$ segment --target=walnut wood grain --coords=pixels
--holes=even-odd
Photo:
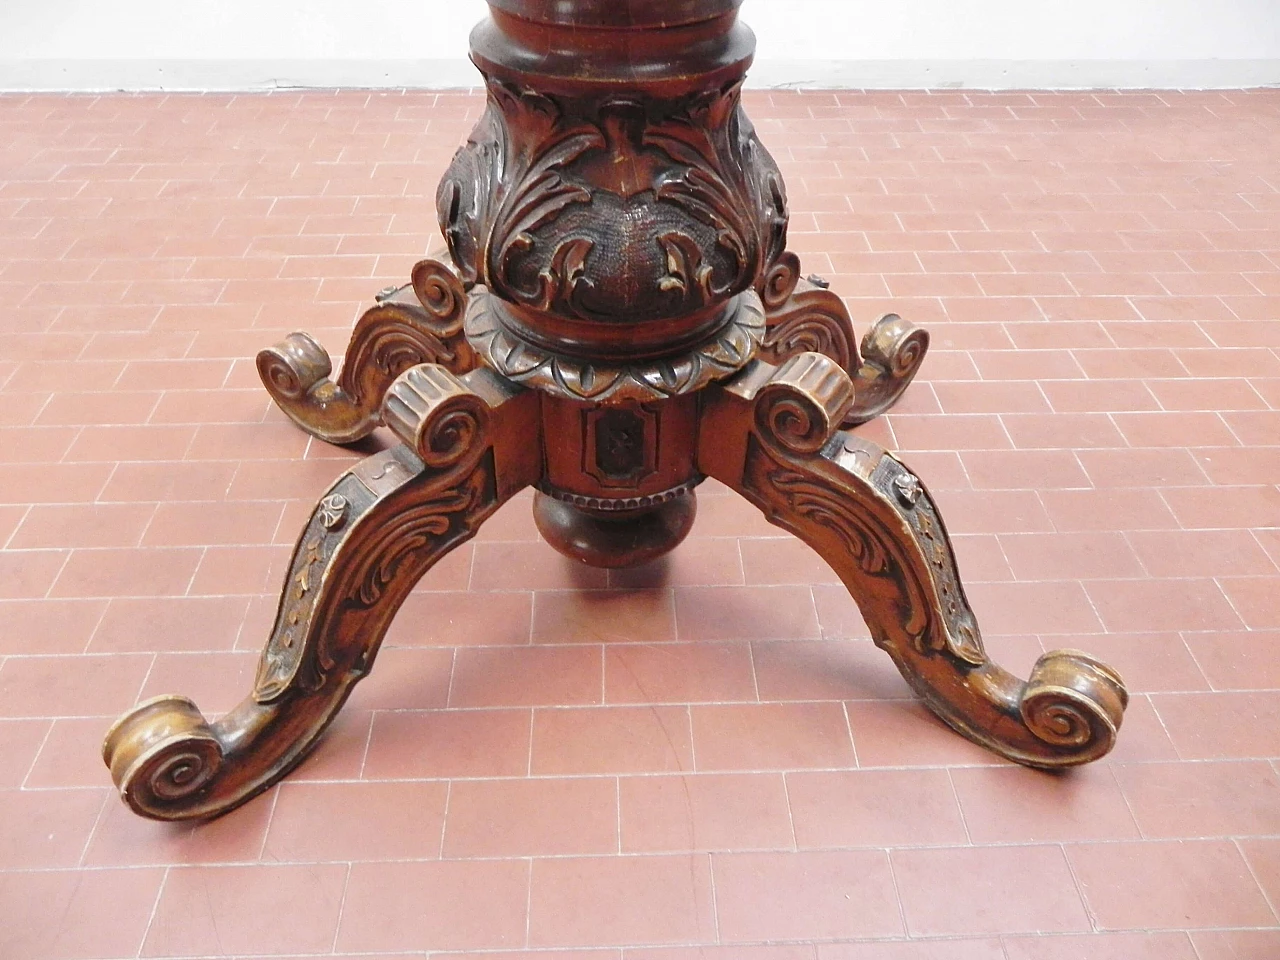
[[[482,522],[515,493],[537,479],[538,398],[480,370],[461,380],[439,366],[416,366],[391,386],[383,413],[405,443],[363,460],[343,475],[320,500],[297,541],[272,632],[261,657],[252,694],[220,720],[210,724],[188,698],[166,695],[143,703],[117,721],[106,736],[102,754],[126,803],[140,815],[167,820],[205,818],[223,814],[271,785],[305,757],[359,680],[369,673],[384,634],[409,591],[439,559],[475,534]]]
[[[1024,682],[990,661],[962,586],[942,517],[923,483],[893,455],[845,430],[889,410],[916,376],[928,348],[928,334],[893,313],[881,318],[858,344],[846,304],[787,249],[788,209],[782,175],[743,110],[741,89],[755,40],[736,15],[741,0],[490,0],[491,17],[472,34],[472,57],[485,79],[484,112],[442,179],[436,199],[448,260],[421,260],[404,287],[390,289],[358,320],[336,381],[329,356],[313,338],[298,332],[258,355],[258,368],[268,392],[301,429],[332,443],[351,443],[385,425],[401,443],[350,468],[320,499],[298,540],[251,697],[213,723],[181,695],[155,698],[127,713],[108,733],[103,755],[126,802],[141,815],[167,820],[216,816],[271,785],[304,757],[372,663],[392,617],[414,583],[518,490],[535,485],[538,527],[556,548],[584,563],[613,567],[647,561],[675,547],[694,523],[694,489],[708,476],[724,482],[819,552],[850,589],[874,635],[924,702],[959,732],[1016,762],[1048,768],[1087,762],[1112,749],[1128,697],[1116,672],[1078,650],[1047,653]]]
[[[298,331],[257,355],[257,368],[262,382],[279,407],[303,430],[327,442],[344,445],[365,438],[377,427],[383,398],[394,379],[410,367],[424,363],[438,363],[461,375],[476,367],[476,356],[463,334],[463,319],[467,301],[467,287],[450,266],[430,258],[415,265],[410,285],[390,291],[361,316],[354,329],[338,380],[331,380],[332,363],[326,350],[308,334]]]
[[[963,591],[951,546],[939,510],[921,481],[905,465],[877,445],[837,428],[855,399],[854,385],[837,363],[820,354],[802,354],[777,367],[757,362],[727,386],[710,388],[702,424],[699,463],[701,470],[741,493],[775,523],[810,544],[837,573],[857,603],[877,645],[888,652],[911,687],[940,718],[972,740],[1018,763],[1047,768],[1081,764],[1105,755],[1114,745],[1128,697],[1122,681],[1111,668],[1076,650],[1057,650],[1042,655],[1025,682],[988,660],[977,623]]]

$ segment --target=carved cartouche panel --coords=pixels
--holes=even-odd
[[[466,282],[479,282],[506,302],[585,327],[646,324],[705,312],[714,326],[716,308],[741,291],[761,286],[766,271],[785,251],[787,216],[783,179],[740,105],[740,80],[671,101],[621,91],[604,96],[573,98],[523,89],[489,77],[487,110],[439,186],[436,208],[454,261]]]

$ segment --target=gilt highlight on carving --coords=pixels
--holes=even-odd
[[[184,696],[155,697],[123,716],[107,733],[103,756],[125,801],[142,816],[174,820],[217,816],[268,788],[305,757],[372,663],[395,612],[418,580],[516,493],[532,486],[537,527],[554,547],[577,561],[611,568],[645,562],[676,548],[696,520],[696,485],[713,476],[819,552],[851,591],[876,641],[925,703],[959,733],[1018,763],[1054,768],[1088,762],[1112,749],[1128,698],[1112,669],[1077,650],[1046,653],[1025,682],[989,661],[940,514],[923,481],[895,456],[849,430],[889,409],[916,375],[928,348],[928,335],[893,313],[873,324],[859,346],[844,302],[787,250],[787,207],[782,175],[743,111],[740,92],[755,40],[736,15],[740,0],[489,0],[491,16],[472,33],[472,58],[485,77],[487,108],[440,183],[436,207],[448,258],[418,262],[408,284],[385,291],[356,324],[338,376],[325,349],[303,332],[259,353],[260,378],[279,406],[301,429],[329,443],[353,443],[382,426],[400,442],[348,469],[322,497],[298,537],[253,689],[241,705],[212,723]]]

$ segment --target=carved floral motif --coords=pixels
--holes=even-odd
[[[414,266],[411,287],[417,301],[400,288],[394,288],[361,316],[353,331],[339,376],[331,380],[332,363],[326,350],[307,333],[296,332],[258,354],[256,367],[265,386],[282,410],[305,431],[332,443],[352,443],[368,435],[378,426],[382,397],[398,375],[417,364],[439,363],[462,375],[476,366],[476,358],[462,331],[468,286],[446,264],[426,258]]]
[[[723,302],[749,287],[758,288],[785,248],[787,216],[782,178],[740,106],[740,81],[676,101],[634,101],[618,95],[603,100],[557,98],[488,79],[489,105],[466,146],[457,154],[436,196],[441,226],[464,281],[483,284],[505,300],[575,319],[639,322],[685,313]]]
[[[466,331],[479,355],[495,370],[519,384],[572,399],[612,403],[632,401],[643,403],[685,394],[734,374],[756,355],[765,332],[765,319],[757,296],[752,290],[741,294],[727,323],[710,339],[679,357],[608,364],[585,361],[563,356],[519,340],[509,332],[495,314],[501,308],[488,293],[479,291],[473,296],[466,320]]]
[[[359,522],[372,508],[377,495],[385,501],[397,496],[396,490],[410,481],[412,475],[404,473],[379,494],[366,488],[357,475],[348,475],[318,506],[297,547],[272,635],[263,652],[253,695],[261,704],[273,701],[289,689],[318,690],[325,684],[327,676],[350,657],[343,652],[352,632],[342,624],[382,604],[388,592],[401,596],[421,575],[424,569],[462,540],[470,536],[496,500],[492,455],[483,457],[475,467],[432,496],[413,500],[394,512],[381,507],[381,517],[363,525]],[[309,637],[315,631],[323,631],[317,641]],[[341,516],[343,523],[332,523],[335,516]],[[336,501],[344,502],[340,510],[335,510]]]
[[[908,523],[932,569],[926,571],[913,564],[897,544],[898,534],[861,501],[843,495],[829,484],[775,461],[761,447],[752,445],[745,476],[763,491],[773,490],[772,499],[781,498],[790,514],[833,532],[863,575],[890,581],[884,593],[900,597],[897,616],[903,630],[920,654],[947,652],[962,662],[978,665],[986,662],[973,616],[964,597],[956,572],[953,558],[933,505],[917,482],[915,503],[901,506],[909,515]],[[886,456],[873,477],[874,485],[897,491],[897,479],[908,475],[898,462]]]

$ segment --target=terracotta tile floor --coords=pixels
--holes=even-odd
[[[1011,767],[945,730],[917,705],[826,568],[714,483],[702,490],[700,526],[664,569],[578,576],[535,536],[524,497],[438,568],[406,604],[376,668],[315,755],[281,787],[205,827],[139,821],[114,798],[97,746],[108,721],[144,695],[182,691],[216,714],[245,695],[295,531],[317,495],[354,455],[307,439],[271,406],[252,369],[255,350],[300,326],[340,353],[355,315],[435,241],[435,182],[482,105],[476,93],[0,97],[0,918],[0,958],[19,960],[250,956],[500,957],[531,960],[1275,960],[1280,947],[1280,91],[1188,94],[749,93],[750,110],[790,181],[793,247],[846,297],[860,329],[890,309],[931,326],[935,348],[902,405],[866,433],[901,450],[931,484],[951,526],[970,594],[994,656],[1023,674],[1045,647],[1078,646],[1113,660],[1135,692],[1115,755],[1064,777]]]

